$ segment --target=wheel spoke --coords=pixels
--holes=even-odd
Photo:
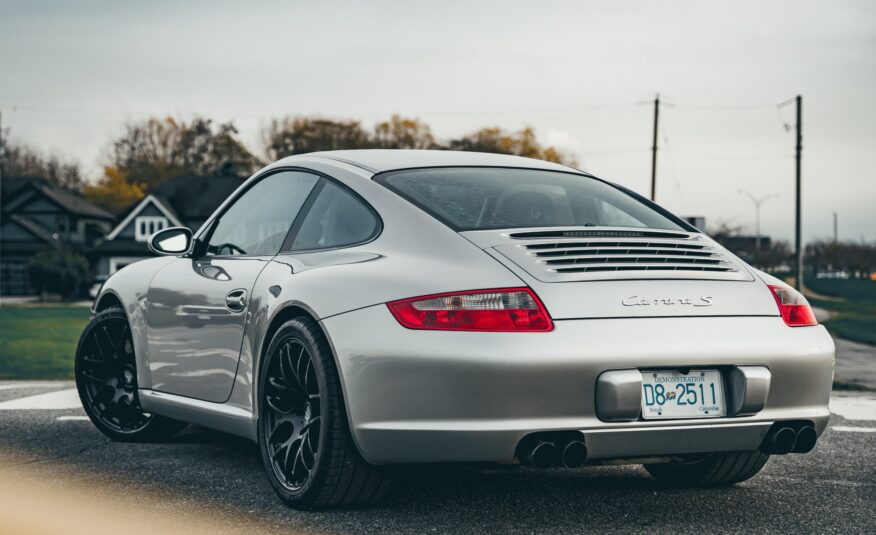
[[[298,441],[298,446],[291,468],[287,472],[288,477],[292,482],[296,481],[295,476],[299,462],[299,459],[303,461],[302,456],[303,446],[303,442],[300,438]]]
[[[100,340],[99,333],[100,329],[96,329],[93,333],[92,337],[94,345],[95,345],[98,352],[100,356],[100,359],[103,363],[108,361],[106,352],[105,352]]]
[[[303,380],[304,391],[309,395],[312,392],[309,388],[311,384],[309,378],[312,373],[312,360],[308,358],[304,373]]]
[[[125,324],[122,329],[119,339],[118,343],[114,346],[116,353],[120,354],[124,352],[124,353],[128,353],[124,349],[125,343],[130,333],[129,325]]]
[[[279,413],[284,414],[289,414],[292,410],[292,403],[290,402],[288,407],[285,407],[279,404],[281,403],[278,397],[268,395],[266,399],[268,406],[273,410]]]
[[[305,352],[305,347],[299,343],[300,349],[294,363],[292,362],[291,353],[292,353],[291,348],[287,345],[287,355],[289,359],[288,363],[289,363],[291,375],[291,382],[289,376],[286,376],[287,384],[295,390],[302,392],[307,392],[301,379],[300,372],[300,365]]]
[[[94,355],[85,355],[81,357],[81,361],[85,363],[96,365],[102,365],[106,362],[98,358],[94,358]]]
[[[313,417],[301,427],[303,433],[304,430],[308,430],[313,426],[321,421],[321,417],[319,416],[315,416],[317,417]]]
[[[268,377],[268,384],[275,389],[280,390],[290,390],[289,386],[279,381],[274,377]]]
[[[306,483],[315,466],[321,420],[320,402],[315,365],[305,345],[293,338],[279,345],[268,361],[265,381],[264,402],[266,406],[264,439],[271,456],[275,476],[285,486],[291,489],[299,488]]]
[[[285,442],[291,437],[294,430],[294,427],[292,423],[287,421],[281,421],[276,424],[272,430],[269,437],[269,443],[274,444],[281,444]]]
[[[302,463],[308,472],[313,468],[315,460],[315,454],[310,438],[310,433],[307,433],[306,437],[302,440],[307,446],[310,456],[311,460],[308,466],[304,453],[303,445],[301,449],[302,453]]]
[[[107,379],[106,377],[100,377],[96,375],[90,371],[81,371],[81,375],[87,379],[99,384],[103,384],[106,383]]]

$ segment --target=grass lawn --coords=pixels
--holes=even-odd
[[[0,308],[0,379],[64,379],[73,377],[74,355],[79,336],[88,320],[89,309],[84,307],[59,306],[24,307],[10,306]]]
[[[876,281],[852,279],[847,280],[829,279],[818,279],[811,276],[804,280],[806,287],[822,297],[807,297],[811,304],[835,312],[836,316],[824,323],[826,327],[838,336],[847,339],[876,345]]]

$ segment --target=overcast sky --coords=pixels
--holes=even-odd
[[[650,180],[650,144],[654,93],[662,97],[657,201],[678,214],[705,216],[708,221],[754,226],[754,206],[737,191],[744,188],[756,196],[778,193],[762,210],[762,231],[782,239],[793,237],[794,109],[777,105],[799,93],[804,96],[804,233],[808,239],[831,236],[833,211],[839,212],[840,239],[876,238],[876,1],[616,2],[473,2],[207,2],[53,2],[0,0],[0,110],[13,138],[78,160],[96,177],[108,144],[125,122],[153,115],[205,116],[234,121],[251,150],[258,150],[258,131],[272,116],[313,114],[361,120],[366,127],[394,113],[423,118],[443,140],[490,124],[510,129],[534,126],[540,139],[577,155],[582,168],[648,195]]]

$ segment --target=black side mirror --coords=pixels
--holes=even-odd
[[[193,235],[190,229],[183,227],[172,227],[160,231],[152,235],[148,241],[148,246],[151,251],[160,255],[169,255],[178,256],[190,252],[193,242]]]

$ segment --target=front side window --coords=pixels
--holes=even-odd
[[[373,211],[352,193],[343,187],[327,180],[297,230],[291,249],[296,251],[343,247],[365,242],[373,238],[379,229],[380,223]]]
[[[679,224],[628,194],[602,181],[582,175],[541,170],[498,168],[434,168],[392,172],[376,176],[375,180],[458,231],[515,228],[569,226],[595,226],[649,228],[672,230],[684,230]]]
[[[268,176],[256,183],[242,194],[219,218],[210,236],[206,252],[209,255],[225,256],[232,255],[273,255],[278,252],[294,220],[308,196],[320,179],[318,175],[297,171],[283,171]]]

